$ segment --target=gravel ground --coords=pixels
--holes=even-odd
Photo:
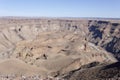
[[[66,80],[61,78],[55,77],[56,78],[49,76],[45,78],[43,78],[39,75],[28,76],[20,75],[22,76],[10,75],[0,75],[0,80]]]

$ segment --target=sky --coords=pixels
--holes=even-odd
[[[0,0],[0,16],[17,16],[40,17],[95,17],[112,18],[120,18],[120,0]]]

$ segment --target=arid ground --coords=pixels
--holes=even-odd
[[[120,57],[120,20],[114,19],[100,19],[94,18],[96,19],[78,18],[23,18],[19,18],[15,17],[11,18],[4,17],[6,18],[0,18],[0,80],[120,80],[120,61],[119,63]]]

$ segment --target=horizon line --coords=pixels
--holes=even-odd
[[[46,16],[0,16],[0,18],[4,18],[3,19],[7,18],[12,19],[12,18],[17,19],[41,19],[39,18],[47,19],[45,18],[54,19],[109,19],[120,20],[120,18],[108,17],[60,17]]]

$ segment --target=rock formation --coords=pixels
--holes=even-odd
[[[109,21],[89,21],[89,38],[88,38],[90,42],[94,43],[94,44],[102,47],[109,52],[113,53],[115,56],[116,54],[116,56],[119,60],[120,46],[120,23],[114,23],[116,22],[113,23]]]

